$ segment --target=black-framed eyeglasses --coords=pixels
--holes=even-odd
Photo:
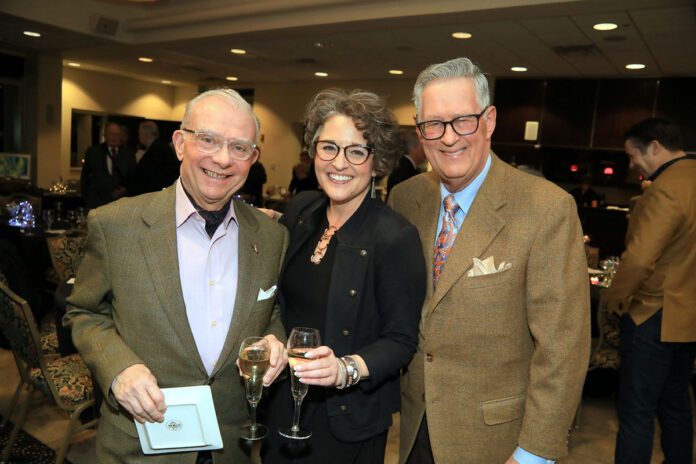
[[[427,140],[433,140],[440,139],[445,133],[447,125],[450,125],[455,133],[461,136],[469,135],[475,133],[478,129],[480,119],[489,107],[488,105],[478,114],[471,114],[463,115],[449,121],[434,120],[424,121],[416,124],[423,138]]]
[[[317,140],[314,142],[316,155],[323,161],[331,161],[335,159],[343,148],[345,159],[352,165],[360,165],[366,162],[370,154],[374,151],[373,147],[357,144],[353,144],[343,147],[338,146],[335,142],[326,140]]]
[[[194,142],[200,151],[210,154],[217,153],[223,146],[227,146],[231,157],[241,161],[246,161],[253,155],[256,145],[251,143],[247,140],[234,138],[227,140],[215,133],[198,131],[182,127],[182,131],[193,134],[194,138]]]

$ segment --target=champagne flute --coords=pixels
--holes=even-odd
[[[263,384],[263,378],[270,365],[270,351],[267,340],[261,337],[249,337],[244,339],[240,347],[239,358],[239,363],[241,371],[245,381],[246,396],[251,408],[251,423],[242,427],[241,433],[241,437],[247,440],[259,440],[264,438],[267,434],[267,428],[265,425],[256,423],[256,408],[262,396]]]
[[[305,362],[311,361],[311,359],[305,358],[305,354],[312,349],[320,346],[320,335],[317,329],[297,327],[292,329],[287,342],[288,354],[288,359],[291,381],[291,392],[295,402],[293,418],[293,423],[291,427],[283,427],[279,429],[279,434],[287,438],[294,439],[306,439],[312,436],[312,432],[299,427],[301,405],[303,400],[307,393],[309,385],[300,382],[294,371],[294,367]]]

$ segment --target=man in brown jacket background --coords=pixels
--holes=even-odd
[[[696,353],[696,208],[696,156],[685,154],[683,137],[676,125],[668,120],[653,118],[637,124],[625,134],[625,147],[632,168],[636,168],[652,183],[638,200],[630,217],[626,238],[626,248],[608,293],[608,308],[621,314],[620,385],[617,407],[619,422],[615,458],[617,464],[629,463],[633,464],[650,463],[652,453],[655,415],[660,421],[662,450],[668,464],[688,464],[693,462],[693,423],[688,389]]]
[[[418,133],[433,171],[413,177],[393,188],[388,202],[419,229],[429,277],[419,333],[419,347],[402,380],[400,462],[451,464],[549,463],[567,453],[567,433],[579,401],[589,359],[590,318],[588,279],[580,225],[573,198],[555,185],[509,166],[491,152],[490,145],[496,121],[496,108],[490,105],[487,78],[469,59],[461,58],[431,66],[421,73],[414,88]]]

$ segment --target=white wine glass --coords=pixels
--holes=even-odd
[[[261,337],[249,337],[244,339],[240,347],[239,356],[239,363],[241,372],[245,382],[246,396],[251,408],[251,420],[250,424],[242,426],[241,433],[242,438],[248,440],[258,440],[262,439],[266,436],[268,431],[266,425],[256,423],[256,408],[262,396],[263,386],[263,378],[270,365],[270,352],[267,340]]]
[[[312,436],[311,431],[300,428],[299,424],[300,420],[300,413],[302,402],[307,393],[309,385],[300,382],[294,371],[294,367],[312,360],[305,357],[306,353],[312,349],[320,346],[320,335],[317,329],[298,327],[294,327],[291,332],[287,342],[288,355],[291,383],[291,392],[295,402],[293,418],[293,423],[291,427],[280,427],[279,434],[287,438],[294,439],[306,439]]]

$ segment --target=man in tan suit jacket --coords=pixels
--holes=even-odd
[[[271,367],[263,380],[267,386],[285,366],[284,332],[273,293],[289,237],[284,228],[255,209],[231,198],[245,180],[250,167],[259,155],[255,147],[259,124],[249,105],[235,92],[228,89],[205,92],[188,103],[181,128],[172,137],[181,164],[181,178],[168,189],[119,201],[90,212],[86,253],[78,272],[65,319],[76,346],[105,394],[97,440],[97,463],[145,463],[246,462],[247,457],[239,436],[239,426],[248,420],[244,387],[235,364],[241,340],[249,336],[266,336],[271,348]],[[224,448],[215,451],[143,455],[133,420],[161,423],[166,407],[160,388],[201,385],[210,385]]]
[[[444,214],[443,199],[452,193],[460,209],[455,215],[457,235],[436,286],[431,276],[421,318],[418,350],[402,379],[400,463],[460,464],[547,463],[566,454],[568,430],[579,401],[589,357],[590,331],[589,291],[581,229],[572,197],[551,183],[519,171],[501,161],[489,150],[496,119],[496,108],[490,105],[486,78],[470,60],[462,58],[431,66],[420,74],[414,89],[418,131],[433,171],[412,178],[393,188],[389,203],[419,229],[426,263],[433,263],[434,248]],[[497,271],[480,273],[473,269],[473,260],[491,258]]]
[[[626,133],[625,147],[632,168],[638,168],[643,175],[652,182],[637,202],[630,217],[626,237],[626,249],[607,295],[608,308],[621,314],[620,387],[617,407],[619,422],[616,447],[615,463],[650,463],[654,436],[654,422],[656,415],[660,423],[662,448],[667,464],[688,464],[693,462],[693,423],[688,388],[692,375],[696,350],[696,187],[696,156],[685,154],[683,137],[677,126],[670,121],[653,118],[639,123]]]

